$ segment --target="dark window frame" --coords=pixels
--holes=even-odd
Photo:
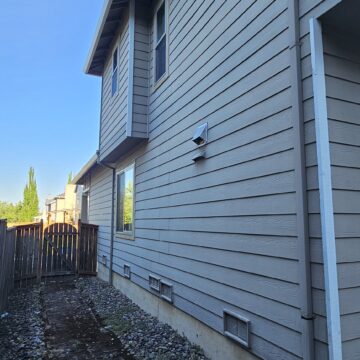
[[[154,17],[154,83],[155,87],[163,81],[168,75],[168,46],[169,42],[168,33],[168,13],[167,0],[162,0],[156,9]],[[161,11],[163,16],[161,29],[159,29],[159,16],[161,13]],[[158,32],[161,31],[161,33]]]

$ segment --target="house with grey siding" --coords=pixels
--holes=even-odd
[[[360,359],[360,21],[360,5],[358,0],[106,0],[84,72],[102,78],[99,147],[97,153],[76,176],[75,182],[87,188],[88,222],[99,225],[98,254],[98,276],[116,286],[139,305],[201,346],[211,359]]]

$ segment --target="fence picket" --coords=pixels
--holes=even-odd
[[[7,298],[9,293],[14,286],[22,287],[27,286],[36,282],[40,282],[42,277],[49,276],[69,274],[89,274],[96,275],[97,263],[97,243],[98,225],[84,224],[79,221],[78,228],[66,223],[59,223],[53,224],[44,229],[43,222],[18,226],[8,230],[6,220],[0,220],[0,311],[5,307]]]

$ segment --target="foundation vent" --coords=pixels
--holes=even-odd
[[[242,316],[233,312],[228,310],[224,310],[223,314],[224,324],[224,335],[239,343],[246,348],[250,348],[249,335],[249,331],[250,321]]]
[[[123,273],[124,271],[124,277],[130,279],[131,275],[131,272],[130,265],[126,264],[124,264]]]
[[[172,284],[169,283],[161,280],[160,283],[160,296],[165,300],[171,303],[173,302],[173,288]]]
[[[159,292],[160,290],[160,278],[151,274],[149,276],[149,287],[154,290]]]

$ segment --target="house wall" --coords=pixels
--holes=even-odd
[[[109,264],[110,244],[111,236],[111,205],[112,183],[112,173],[111,169],[101,167],[97,167],[92,173],[89,191],[89,210],[88,219],[89,223],[99,225],[98,234],[98,261],[101,263],[104,255],[107,260],[107,267]]]
[[[148,136],[148,109],[149,87],[150,37],[150,25],[151,17],[148,8],[149,6],[148,1],[137,1],[135,8],[135,27],[134,50],[134,61],[133,84],[133,106],[132,110],[133,114],[132,123],[132,137],[147,138]]]
[[[128,65],[129,51],[129,12],[125,11],[120,27],[112,45],[106,62],[103,76],[102,89],[101,121],[100,128],[100,153],[102,158],[106,157],[109,153],[115,149],[117,145],[124,141],[126,137],[126,126],[128,115],[128,73],[129,69]],[[119,55],[118,62],[118,92],[112,97],[112,56],[114,51],[117,46]]]
[[[320,16],[328,11],[342,0],[299,0],[301,47],[301,56],[303,95],[304,125],[305,131],[306,169],[307,177],[308,208],[309,214],[309,232],[311,259],[312,293],[314,318],[315,359],[328,359],[328,349],[325,298],[325,296],[321,234],[321,227],[319,201],[318,169],[317,165],[316,144],[315,123],[312,80],[310,41],[310,29],[309,22],[311,18]]]
[[[171,0],[169,4],[169,76],[159,88],[154,89],[152,29],[147,10],[140,5],[136,10],[134,89],[134,114],[136,92],[146,98],[146,76],[149,76],[146,116],[148,120],[149,141],[116,165],[119,170],[135,160],[135,240],[125,239],[117,234],[114,246],[114,271],[121,275],[124,263],[130,264],[132,273],[131,281],[150,293],[147,280],[150,272],[174,284],[174,306],[197,319],[219,333],[223,331],[222,311],[225,307],[251,320],[251,352],[265,359],[296,359],[302,357],[301,326],[300,316],[294,166],[294,137],[291,114],[291,86],[287,0],[239,1],[189,1]],[[301,0],[300,7],[301,55],[303,84],[307,182],[309,210],[309,230],[311,249],[312,290],[315,317],[314,324],[316,359],[328,359],[320,217],[319,212],[316,150],[310,54],[309,19],[324,13],[341,0]],[[109,257],[111,205],[111,171],[101,168],[93,173],[90,194],[90,222],[99,224],[99,262],[104,254]],[[352,264],[350,252],[339,265],[341,306],[345,309],[358,289],[349,288],[352,280],[345,277],[345,269],[358,270],[358,263]],[[206,146],[206,159],[198,164],[191,161],[196,150],[191,138],[197,126],[205,122],[209,123],[209,142]],[[345,357],[357,343],[356,334],[343,335]],[[346,327],[358,318],[359,310],[354,304],[351,318],[342,310],[342,326]],[[356,248],[355,235],[346,236],[337,227],[337,236],[343,244],[352,243]],[[336,215],[341,224],[343,200],[336,201],[337,188],[334,192]],[[347,253],[347,246],[339,245],[339,253]],[[146,39],[150,34],[150,49]],[[346,189],[340,188],[342,197]]]
[[[360,217],[360,128],[360,50],[358,46],[358,37],[343,33],[340,29],[324,27],[324,56],[326,80],[328,114],[333,194],[337,259],[343,352],[343,359],[353,359],[360,356]]]
[[[131,264],[132,281],[149,292],[148,274],[154,274],[174,284],[174,306],[206,324],[219,333],[223,333],[223,309],[230,309],[251,320],[252,353],[267,359],[296,359],[302,356],[298,276],[293,140],[290,95],[289,43],[287,1],[246,1],[186,2],[173,0],[169,5],[170,22],[169,27],[170,52],[169,77],[154,91],[152,51],[150,59],[150,91],[148,112],[149,124],[149,142],[135,152],[136,170],[135,240],[124,239],[118,234],[114,245],[114,271],[122,275],[124,263]],[[99,261],[102,254],[109,254],[111,185],[111,174],[103,169],[93,174],[90,201],[90,222],[100,224]],[[209,122],[209,142],[206,148],[207,159],[200,163],[195,163],[191,160],[196,150],[191,138],[197,126],[205,122]],[[137,12],[138,23],[147,18],[147,12]],[[118,169],[125,167],[132,157],[127,157],[126,162],[117,164]]]

